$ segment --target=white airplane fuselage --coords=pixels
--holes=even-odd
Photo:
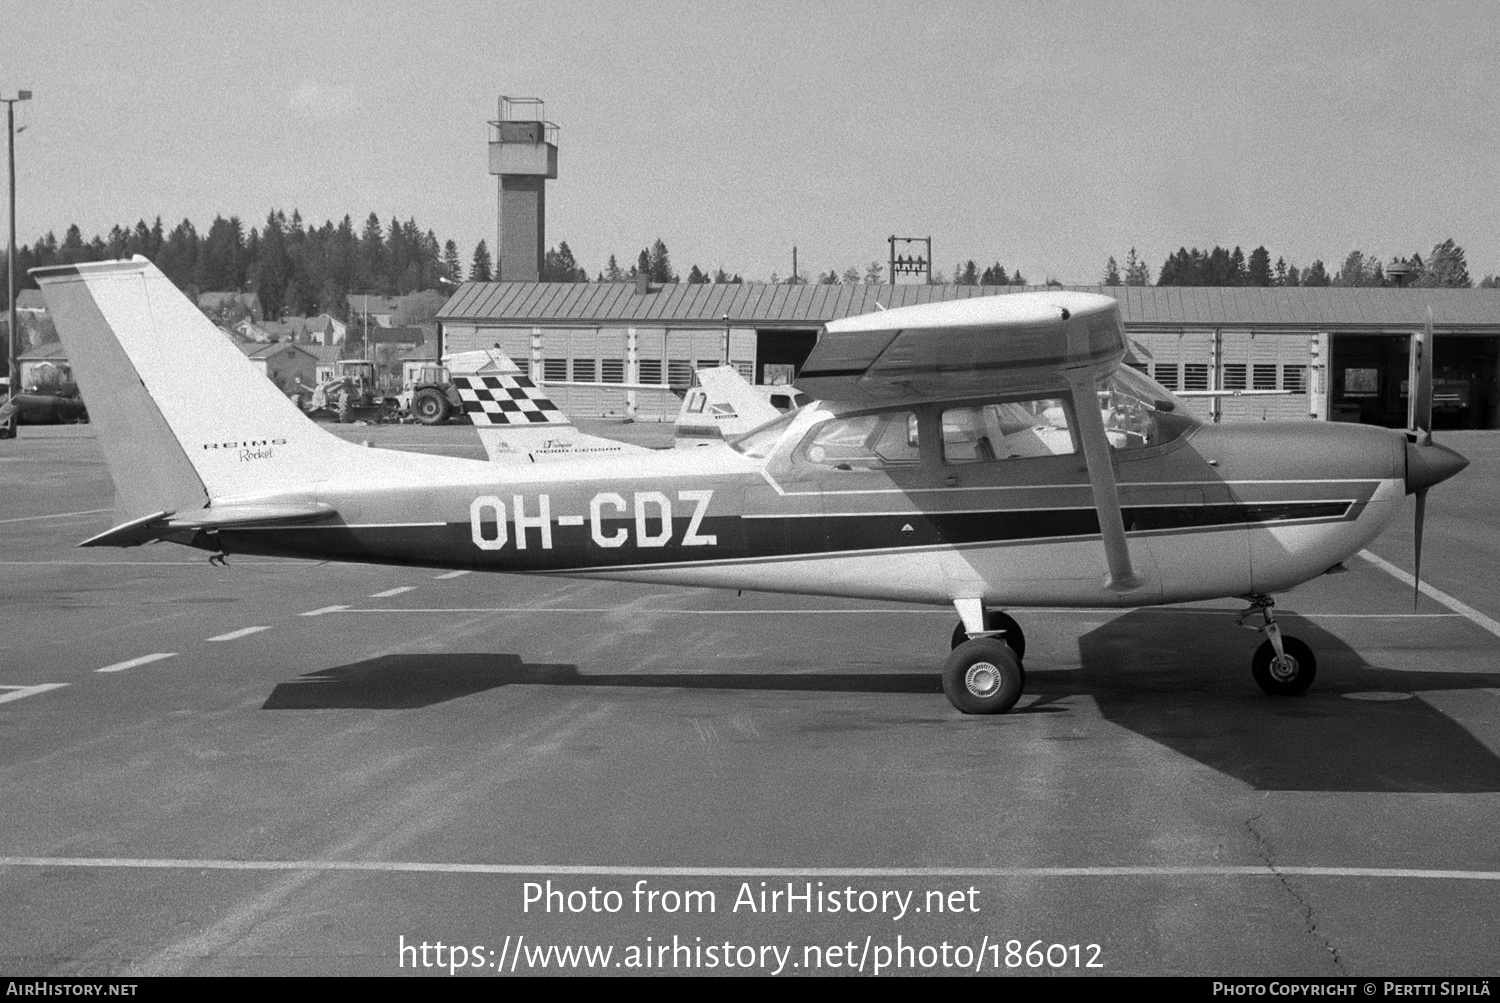
[[[923,449],[920,462],[899,470],[838,470],[808,462],[801,440],[818,419],[819,404],[799,414],[766,459],[747,457],[727,446],[570,462],[511,466],[362,449],[369,470],[329,478],[308,489],[242,500],[262,503],[322,503],[338,513],[334,520],[303,525],[235,528],[193,537],[195,545],[238,553],[403,564],[490,572],[561,574],[635,582],[844,596],[941,604],[972,596],[992,606],[1135,606],[1282,591],[1325,572],[1360,550],[1395,519],[1405,495],[1405,438],[1388,430],[1349,425],[1245,423],[1195,427],[1169,444],[1114,453],[1122,507],[1141,588],[1121,594],[1104,588],[1099,532],[1086,469],[1078,455],[1032,457],[953,467]]]

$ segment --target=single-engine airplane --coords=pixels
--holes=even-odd
[[[954,606],[960,619],[942,675],[947,697],[963,713],[1000,713],[1014,706],[1024,687],[1024,634],[1005,609],[1059,605],[1110,609],[1243,596],[1267,637],[1251,661],[1254,680],[1270,694],[1299,695],[1313,682],[1317,661],[1309,646],[1279,631],[1270,597],[1336,568],[1392,523],[1408,493],[1417,493],[1418,567],[1425,492],[1468,464],[1460,454],[1431,442],[1431,332],[1415,335],[1412,431],[1313,422],[1201,424],[1175,407],[1169,393],[1128,367],[1117,303],[1107,296],[1067,291],[1031,292],[907,307],[828,323],[797,381],[815,401],[721,445],[539,463],[504,464],[360,447],[334,437],[302,416],[152,264],[137,259],[34,269],[95,422],[116,489],[116,526],[83,546],[132,546],[163,539],[223,554],[264,555],[880,599]]]

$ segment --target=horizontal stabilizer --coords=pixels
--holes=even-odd
[[[159,540],[174,532],[204,530],[240,529],[314,522],[331,518],[337,514],[332,506],[321,503],[300,504],[253,504],[221,506],[179,514],[163,511],[129,521],[80,543],[78,547],[131,547]]]

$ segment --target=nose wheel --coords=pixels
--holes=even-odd
[[[1251,664],[1253,678],[1263,691],[1274,696],[1295,696],[1303,694],[1311,687],[1316,675],[1316,659],[1310,647],[1297,638],[1283,635],[1273,616],[1274,600],[1268,596],[1259,595],[1250,597],[1251,607],[1239,616],[1239,625],[1267,634],[1267,639],[1256,651]],[[1263,617],[1263,626],[1256,627],[1244,621],[1258,613]]]

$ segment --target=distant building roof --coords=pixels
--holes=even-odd
[[[419,327],[401,327],[377,328],[371,327],[368,337],[371,343],[379,343],[420,344],[426,340],[423,328]]]
[[[314,344],[300,347],[314,355],[319,364],[332,364],[341,358],[342,346],[327,346]]]
[[[971,297],[1036,291],[1041,287],[932,285],[861,285],[679,284],[654,285],[648,294],[637,293],[634,283],[463,283],[436,315],[443,322],[570,324],[651,323],[716,327],[727,323],[739,326],[805,328],[880,309]],[[1436,328],[1442,330],[1500,333],[1500,290],[1361,287],[1289,287],[1070,286],[1064,288],[1112,295],[1119,301],[1125,325],[1136,328],[1257,327],[1308,331],[1383,330],[1408,331],[1422,326],[1430,303]]]
[[[315,354],[311,351],[311,346],[304,346],[285,341],[268,343],[245,343],[236,345],[246,356],[252,359],[262,360],[267,359],[283,351],[293,351],[300,352],[316,358]]]

